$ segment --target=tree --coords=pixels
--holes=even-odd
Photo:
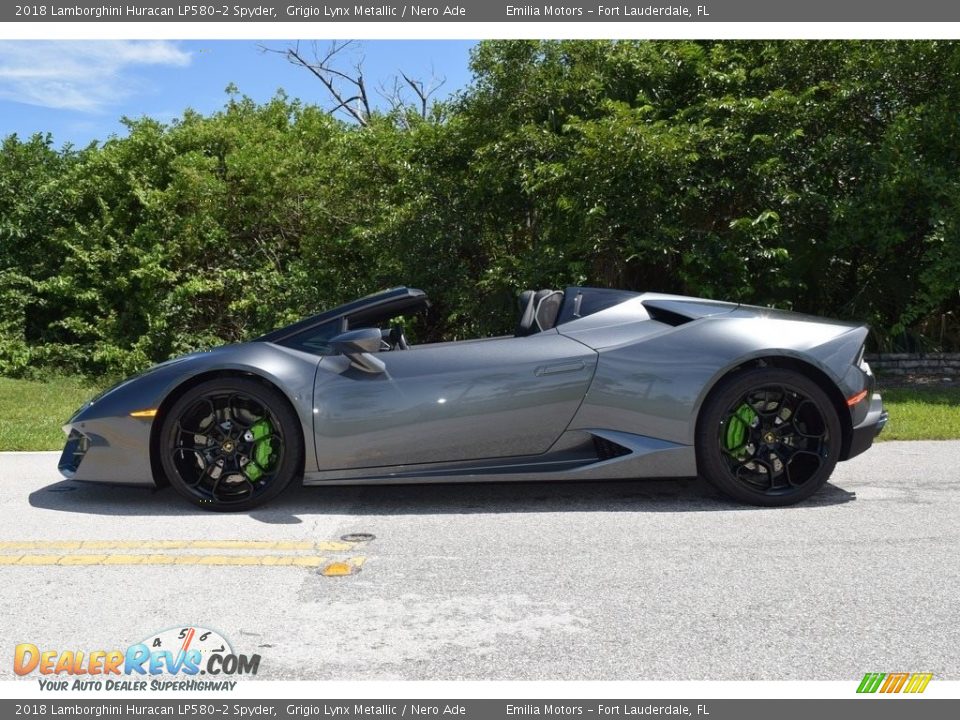
[[[419,342],[511,332],[518,290],[580,283],[667,291],[768,304],[873,323],[877,347],[959,348],[960,270],[960,44],[935,41],[889,42],[489,41],[472,52],[473,85],[424,121],[422,101],[400,122],[396,112],[365,114],[364,121],[279,95],[260,104],[231,91],[223,109],[205,116],[190,110],[168,125],[147,118],[127,122],[127,134],[84,148],[55,150],[50,137],[8,138],[0,145],[0,373],[22,373],[49,366],[93,373],[123,374],[189,350],[253,337],[279,325],[390,285],[409,284],[429,291],[434,308],[410,327]]]
[[[328,111],[332,114],[340,113],[361,126],[368,126],[375,111],[363,68],[363,60],[360,44],[356,41],[333,41],[322,51],[317,42],[311,43],[308,51],[298,42],[280,50],[261,45],[263,51],[283,55],[292,65],[306,70],[319,80],[329,96]],[[427,80],[412,77],[401,70],[398,75],[393,76],[388,83],[378,82],[377,91],[386,102],[392,114],[405,126],[409,126],[408,113],[415,112],[423,121],[430,117],[431,99],[445,83],[445,78],[433,75]],[[406,90],[412,91],[416,98],[412,103],[407,99]],[[346,69],[340,61],[346,56],[351,56],[348,61],[350,67]]]

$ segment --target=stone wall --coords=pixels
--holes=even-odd
[[[884,353],[872,355],[868,354],[865,358],[875,372],[879,375],[931,375],[949,377],[960,377],[960,353],[928,353],[924,354],[908,353]]]

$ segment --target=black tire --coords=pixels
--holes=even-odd
[[[794,371],[768,367],[745,370],[722,380],[709,396],[699,416],[695,440],[698,469],[701,476],[725,494],[744,503],[769,507],[787,506],[802,501],[818,491],[829,479],[839,458],[842,433],[838,415],[826,392],[812,380]]]
[[[164,413],[157,449],[163,471],[173,487],[196,506],[215,511],[245,511],[259,506],[278,496],[302,472],[304,453],[303,434],[298,417],[285,398],[275,390],[259,380],[235,377],[210,380],[190,389]]]

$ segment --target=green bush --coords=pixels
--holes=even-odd
[[[518,289],[584,283],[728,298],[871,322],[880,347],[923,344],[926,349],[960,342],[946,318],[960,315],[960,119],[960,45],[952,42],[788,42],[492,41],[479,44],[472,55],[473,85],[425,119],[376,115],[366,127],[347,125],[318,108],[279,95],[262,105],[231,92],[223,109],[207,116],[190,111],[168,126],[147,118],[127,122],[127,134],[80,149],[55,150],[50,136],[7,137],[0,149],[0,374],[21,375],[45,368],[92,374],[124,374],[196,348],[243,340],[306,314],[389,285],[423,286],[435,301],[432,312],[412,329],[421,341],[510,331]]]

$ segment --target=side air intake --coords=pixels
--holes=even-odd
[[[604,438],[597,436],[593,436],[594,447],[599,461],[603,461],[629,454],[630,450],[618,444]]]

